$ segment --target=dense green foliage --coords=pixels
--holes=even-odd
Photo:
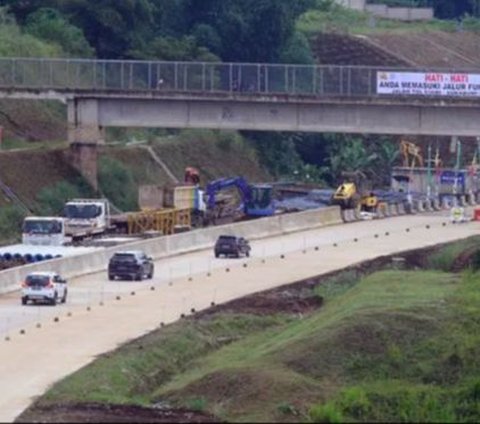
[[[132,172],[127,167],[117,160],[107,157],[103,157],[99,160],[98,173],[99,187],[102,193],[117,207],[122,210],[129,211],[136,210],[138,209],[137,200],[137,188],[135,184]]]
[[[58,182],[55,185],[43,188],[38,194],[36,200],[38,205],[35,212],[36,212],[40,215],[51,216],[62,216],[65,203],[74,198],[91,197],[93,194],[92,190],[83,178],[77,178],[76,181],[71,182],[65,181]]]
[[[20,235],[24,217],[26,215],[24,211],[14,205],[10,205],[5,207],[0,208],[0,229],[1,239],[3,243],[7,242],[18,241]]]
[[[217,58],[224,61],[266,62],[292,59],[296,61],[309,61],[308,50],[299,55],[292,49],[306,47],[304,40],[294,31],[297,17],[316,4],[315,0],[178,0],[167,1],[141,0],[120,1],[114,0],[35,0],[23,1],[1,0],[0,5],[8,6],[20,24],[25,25],[28,31],[43,39],[61,43],[65,51],[82,55],[90,55],[90,50],[83,40],[87,39],[99,58],[144,58],[190,60],[194,59],[211,60]]]

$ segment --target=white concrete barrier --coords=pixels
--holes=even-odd
[[[423,200],[417,200],[416,203],[416,208],[418,211],[419,212],[423,212],[425,211],[424,207],[424,203]]]
[[[355,211],[352,209],[345,209],[342,211],[343,221],[346,222],[351,222],[356,221],[355,215]]]
[[[353,215],[354,221],[361,221],[362,219],[362,214],[360,213],[360,209],[355,208],[354,210],[353,208]]]
[[[469,207],[470,206],[475,206],[477,204],[475,196],[473,192],[470,192],[467,197]]]
[[[406,202],[404,205],[405,210],[407,214],[415,214],[419,211],[417,211],[415,202],[411,201],[413,202]]]
[[[132,242],[122,245],[99,250],[95,252],[51,260],[9,269],[0,272],[0,295],[18,289],[28,273],[36,271],[44,271],[53,270],[67,278],[71,278],[105,270],[109,259],[116,250],[142,250],[155,259],[212,247],[220,234],[229,234],[246,237],[250,239],[259,239],[314,228],[343,223],[339,207],[320,208],[297,213],[279,215],[227,225],[210,227],[173,235]]]
[[[430,212],[434,210],[433,207],[433,203],[431,199],[425,199],[424,202],[424,207],[426,211]]]
[[[380,219],[382,219],[386,217],[387,204],[382,202],[382,203],[379,204],[377,210],[377,217]]]

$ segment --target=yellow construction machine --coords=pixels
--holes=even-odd
[[[416,162],[418,162],[418,166],[423,167],[424,165],[423,156],[421,155],[421,151],[420,147],[413,143],[406,140],[401,140],[400,145],[400,150],[403,156],[403,167],[410,167],[413,169],[415,166]]]
[[[366,185],[367,178],[363,173],[359,171],[353,172],[343,172],[342,175],[344,181],[336,190],[332,197],[332,205],[338,205],[343,209],[359,209],[362,211],[375,213],[377,210],[379,201],[372,191],[367,188]]]

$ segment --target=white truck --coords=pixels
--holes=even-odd
[[[107,199],[73,199],[65,204],[64,210],[65,224],[65,235],[72,237],[72,241],[97,236],[103,234],[109,231],[111,227],[110,206]]]
[[[73,244],[78,241],[107,233],[111,229],[109,204],[107,199],[74,199],[65,203],[64,213],[64,217],[26,217],[24,221],[22,235],[22,243],[29,245],[58,246]]]
[[[72,238],[67,236],[65,232],[65,219],[60,217],[26,217],[23,222],[22,235],[22,244],[38,246],[60,246],[69,244],[72,242]]]

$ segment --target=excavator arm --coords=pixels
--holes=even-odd
[[[224,178],[213,181],[208,184],[206,188],[207,202],[207,209],[214,209],[216,202],[216,195],[218,191],[232,187],[236,187],[241,195],[242,201],[244,205],[250,200],[251,196],[251,191],[250,187],[246,181],[243,177],[234,177],[230,178]]]

